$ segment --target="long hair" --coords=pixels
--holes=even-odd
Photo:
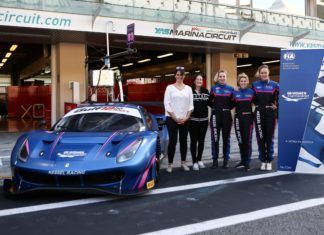
[[[194,92],[196,87],[195,86],[195,82],[198,76],[201,76],[203,79],[203,75],[201,73],[197,73],[195,76],[193,81],[191,85],[192,91]]]
[[[217,82],[219,77],[220,72],[221,73],[225,73],[227,77],[227,71],[223,69],[221,69],[215,74],[214,78],[214,82]]]
[[[268,65],[264,64],[260,66],[259,65],[257,72],[259,74],[261,70],[265,68],[266,69],[269,71],[269,75],[270,74],[270,70]]]

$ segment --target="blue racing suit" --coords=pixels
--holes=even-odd
[[[258,144],[259,152],[259,158],[261,162],[271,162],[273,159],[273,140],[276,122],[277,114],[277,110],[275,110],[271,107],[274,103],[278,108],[278,102],[279,84],[271,80],[265,81],[260,80],[253,83],[252,87],[255,93],[254,103],[256,107],[254,117],[255,122],[256,134]]]
[[[223,156],[225,161],[228,161],[230,152],[230,135],[232,124],[232,115],[231,117],[232,102],[231,102],[233,91],[234,90],[232,86],[226,85],[216,84],[211,88],[210,95],[210,104],[212,108],[211,121],[210,119],[212,154],[213,160],[217,160],[219,153],[219,148],[220,132],[222,132],[223,146]]]
[[[253,124],[252,101],[254,97],[254,91],[249,88],[244,89],[240,89],[233,92],[233,101],[235,109],[234,127],[239,146],[241,158],[241,162],[242,162],[244,166],[249,166],[252,150],[252,140]]]

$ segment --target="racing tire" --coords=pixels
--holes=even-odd
[[[4,179],[3,184],[3,196],[6,198],[11,198],[15,196],[16,194],[14,192],[14,187],[13,183],[11,179]]]

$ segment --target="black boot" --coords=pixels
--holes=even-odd
[[[244,170],[247,172],[250,171],[250,167],[248,163],[247,165],[244,166]]]
[[[217,160],[213,159],[213,163],[211,167],[213,169],[219,168],[218,167],[218,160],[216,159]]]
[[[222,167],[225,169],[229,168],[228,164],[228,160],[225,160],[224,158],[223,165]]]

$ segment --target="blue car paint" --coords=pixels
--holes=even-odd
[[[157,141],[159,138],[161,143],[165,144],[166,132],[165,126],[158,132],[158,125],[154,117],[151,131],[147,127],[145,131],[133,132],[66,132],[42,131],[33,131],[20,136],[12,152],[11,160],[11,164],[13,175],[12,183],[14,193],[21,193],[41,189],[92,189],[114,194],[136,194],[147,190],[147,182],[155,182],[157,178],[156,171],[157,164],[159,159],[156,159]],[[137,139],[143,139],[134,156],[129,160],[118,164],[117,160],[117,155]],[[105,182],[91,184],[85,183],[87,178],[91,178],[91,175],[109,174],[113,172],[122,172],[120,179],[105,183]],[[28,141],[29,156],[26,162],[19,160],[18,156],[26,137]],[[142,116],[144,124],[148,126],[143,114],[146,111],[141,107],[133,105],[117,104],[102,104],[106,106],[129,107],[138,109]],[[77,151],[85,154],[85,156],[65,157],[59,157],[59,153],[64,156],[64,151],[70,152]],[[49,178],[51,183],[44,182],[41,180]],[[34,181],[29,179],[34,177],[40,176]],[[60,183],[63,178],[67,183]],[[92,105],[87,107],[99,106],[97,105]],[[24,176],[28,175],[28,181]],[[74,180],[79,183],[72,182]]]

